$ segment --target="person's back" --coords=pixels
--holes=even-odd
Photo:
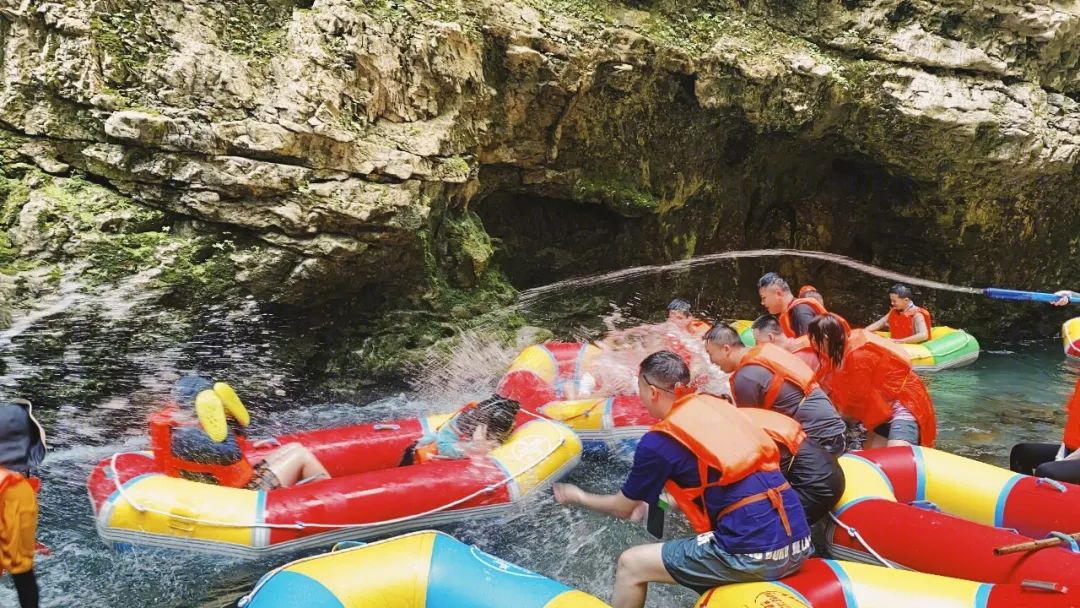
[[[783,381],[770,408],[793,418],[801,423],[807,435],[834,454],[844,453],[846,425],[827,394],[821,388],[815,387],[807,395],[797,386],[789,381]],[[751,363],[740,368],[732,377],[732,389],[736,404],[742,407],[763,407],[769,388],[773,381],[774,373],[763,366]]]
[[[709,519],[715,523],[714,533],[718,544],[729,553],[759,553],[775,550],[791,544],[791,538],[801,538],[809,533],[802,510],[797,494],[791,489],[780,491],[792,530],[789,536],[775,506],[768,500],[757,501],[723,517],[716,517],[725,508],[747,498],[784,485],[785,479],[778,470],[752,473],[743,479],[728,485],[706,487],[703,497]],[[669,479],[685,489],[700,486],[698,460],[690,450],[674,439],[658,431],[649,431],[641,439],[635,455],[633,471],[653,471],[647,476],[631,474],[623,488],[623,495],[655,504],[663,487],[663,479]],[[711,471],[709,482],[714,482],[720,477],[717,472]]]
[[[520,407],[517,401],[496,395],[484,401],[467,404],[437,428],[406,448],[399,466],[421,464],[437,459],[462,459],[471,453],[478,454],[491,450],[505,442],[512,433]]]

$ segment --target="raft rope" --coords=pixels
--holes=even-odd
[[[256,522],[246,523],[217,521],[168,512],[143,505],[128,495],[120,481],[120,476],[116,466],[117,458],[122,455],[137,454],[139,452],[126,452],[116,453],[111,457],[109,465],[114,486],[119,495],[139,513],[153,513],[174,520],[179,520],[202,525],[226,528],[257,528],[302,530],[308,528],[331,529],[365,528],[400,523],[429,516],[455,507],[509,484],[542,464],[567,442],[560,434],[560,439],[548,452],[518,473],[496,483],[489,485],[466,496],[430,510],[393,519],[374,522],[339,524],[298,522],[294,523],[278,523]],[[559,426],[553,421],[527,410],[522,410],[538,419],[554,426]]]
[[[843,523],[834,513],[830,511],[829,515],[833,522],[844,530],[849,536],[857,541],[875,558],[886,567],[892,569],[897,569],[894,565],[880,555],[870,546],[856,529]]]

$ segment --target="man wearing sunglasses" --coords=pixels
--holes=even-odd
[[[639,608],[644,606],[648,582],[677,583],[703,593],[716,586],[731,583],[779,579],[798,570],[811,552],[808,526],[800,501],[779,470],[779,450],[770,436],[732,405],[710,395],[697,395],[687,388],[691,377],[685,362],[674,352],[661,351],[648,356],[640,365],[638,387],[643,406],[660,421],[642,437],[636,449],[633,467],[620,492],[609,495],[593,495],[571,484],[555,484],[555,499],[561,504],[576,505],[627,520],[639,514],[642,501],[654,507],[665,488],[686,516],[699,536],[632,547],[621,554],[617,565],[612,603],[615,608]]]

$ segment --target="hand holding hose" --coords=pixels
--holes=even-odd
[[[1070,303],[1072,298],[1080,295],[1075,292],[1067,290],[1061,290],[1054,293],[1059,299],[1051,304],[1055,306],[1064,306]]]

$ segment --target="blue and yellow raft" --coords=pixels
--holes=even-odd
[[[239,601],[240,608],[590,608],[608,608],[607,604],[592,596],[512,564],[436,531],[422,531],[358,547],[346,549],[295,561],[265,574],[249,595]]]

